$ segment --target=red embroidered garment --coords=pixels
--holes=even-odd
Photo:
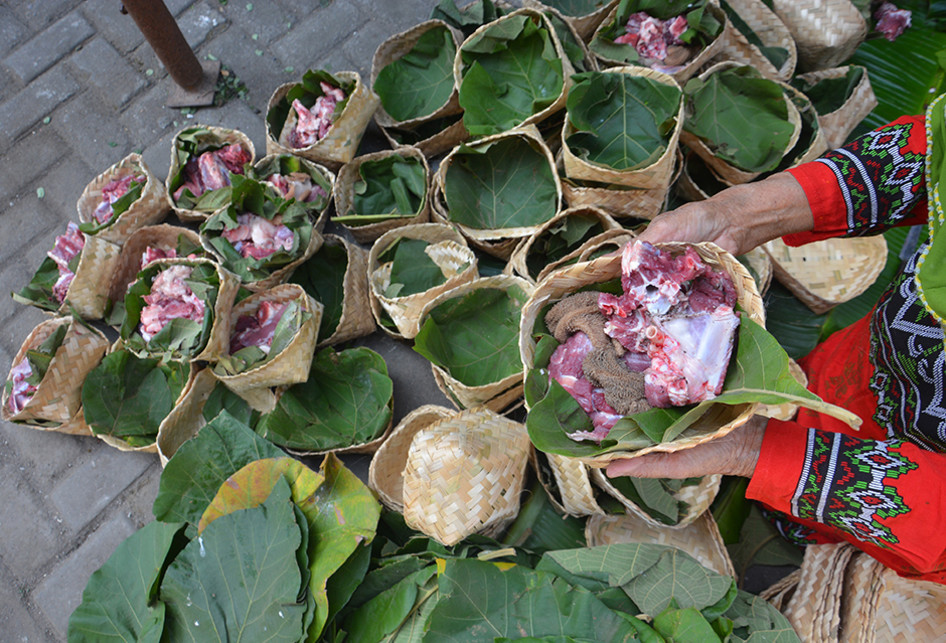
[[[864,420],[858,432],[835,420],[803,409],[793,422],[770,421],[747,495],[792,518],[796,525],[788,535],[807,542],[849,541],[903,575],[946,584],[946,514],[941,510],[946,489],[946,407],[943,396],[946,372],[942,330],[919,300],[914,278],[917,258],[929,242],[924,242],[905,263],[870,315],[819,345],[799,363],[809,377],[809,388],[828,401],[852,410]],[[924,175],[926,144],[924,119],[906,116],[814,161],[790,171],[806,191],[816,222],[812,232],[784,237],[791,246],[829,237],[876,233],[896,225],[920,225],[928,221]]]

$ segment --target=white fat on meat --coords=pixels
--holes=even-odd
[[[150,294],[143,296],[146,305],[141,309],[139,331],[146,342],[163,329],[171,319],[180,318],[188,319],[202,324],[205,314],[205,303],[195,295],[185,281],[192,275],[193,267],[184,265],[174,265],[158,273],[153,280]]]

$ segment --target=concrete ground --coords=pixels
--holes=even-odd
[[[151,170],[163,180],[168,171],[172,136],[192,121],[238,129],[249,135],[259,152],[265,149],[263,116],[270,94],[280,83],[294,81],[307,69],[354,70],[369,79],[372,55],[383,40],[428,18],[437,0],[402,0],[384,3],[368,0],[165,0],[199,59],[219,59],[248,89],[245,100],[235,98],[218,108],[203,108],[192,114],[164,107],[171,80],[129,16],[121,14],[121,0],[5,0],[0,3],[0,288],[5,294],[24,287],[69,220],[77,220],[75,203],[88,181],[131,152],[140,151]],[[70,614],[79,603],[88,578],[124,539],[149,521],[161,469],[156,455],[122,453],[94,438],[69,436],[0,422],[0,641],[64,641]],[[423,403],[448,404],[434,385],[427,362],[407,347],[378,333],[362,342],[385,356],[395,383],[395,419]],[[37,309],[15,303],[7,295],[0,309],[0,369],[6,375],[22,342],[45,315]],[[381,144],[380,134],[371,128],[362,149]],[[348,460],[354,470],[365,471],[367,458]]]

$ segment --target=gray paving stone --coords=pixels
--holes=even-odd
[[[27,460],[4,458],[0,462],[0,493],[4,499],[0,512],[0,543],[29,543],[29,547],[18,547],[15,556],[3,556],[4,564],[19,577],[28,578],[34,569],[44,565],[50,558],[54,558],[60,546],[56,518],[25,478]]]
[[[318,67],[322,59],[345,42],[351,32],[367,22],[368,17],[361,7],[351,2],[337,1],[326,7],[312,11],[309,15],[301,20],[288,34],[271,45],[272,50],[285,66],[294,66],[296,70]]]
[[[32,307],[27,307],[20,304],[15,304],[14,308],[16,312],[3,322],[3,326],[0,330],[0,345],[8,355],[15,356],[30,332],[42,321],[48,317],[38,317]],[[9,371],[4,370],[4,379]]]
[[[5,59],[6,65],[24,82],[28,82],[35,78],[73,51],[77,46],[94,34],[94,29],[79,12],[72,12],[58,21],[23,45]]]
[[[263,117],[245,102],[240,100],[233,100],[223,106],[215,108],[202,108],[195,113],[193,119],[188,120],[187,123],[218,126],[238,130],[249,136],[255,147],[257,159],[265,155],[265,131]]]
[[[175,126],[172,122],[171,129],[167,131],[158,139],[145,147],[141,154],[144,161],[148,166],[162,181],[166,179],[170,164],[171,147],[173,138],[178,131],[185,126],[178,120]]]
[[[129,52],[144,43],[144,37],[130,15],[120,13],[121,4],[110,0],[85,0],[80,9],[85,17],[94,25],[97,34],[105,38],[120,52]]]
[[[26,40],[30,33],[29,29],[24,23],[19,20],[10,8],[4,5],[0,5],[0,57],[4,56],[20,44]]]
[[[289,11],[298,19],[304,18],[314,11],[324,8],[332,4],[334,0],[278,0],[281,5]]]
[[[118,111],[101,104],[92,93],[86,92],[76,97],[60,109],[51,124],[71,149],[77,153],[84,162],[97,171],[102,171],[131,152],[131,140],[126,129],[121,125]]]
[[[247,46],[265,46],[283,36],[289,28],[291,21],[287,16],[282,7],[274,0],[253,0],[251,10],[246,9],[248,3],[244,0],[233,0],[221,9],[231,23],[238,26],[249,35],[247,42]]]
[[[165,0],[165,4],[169,11],[175,16],[177,16],[190,7],[195,4],[195,0]]]
[[[163,64],[157,57],[149,44],[145,42],[133,50],[125,54],[126,61],[134,68],[138,69],[140,73],[145,74],[149,81],[153,84],[159,83],[167,76],[167,72]],[[151,73],[148,74],[149,69]]]
[[[152,507],[158,491],[162,469],[159,461],[156,457],[153,463],[142,475],[131,488],[122,494],[120,505],[121,512],[134,522],[135,526],[139,528],[154,520]]]
[[[160,82],[148,88],[128,105],[120,117],[120,121],[129,134],[133,150],[144,150],[149,144],[168,133],[173,127],[172,122],[182,117],[179,110],[166,107],[168,92],[172,82],[168,77]],[[162,158],[160,164],[156,166],[148,162],[149,168],[163,180],[169,164],[169,150],[168,157]]]
[[[20,461],[27,463],[27,476],[36,488],[48,492],[51,488],[51,481],[65,476],[70,469],[80,465],[84,460],[102,447],[110,448],[95,437],[87,436],[73,436],[50,431],[42,431],[19,425],[0,423],[0,444],[15,450]],[[55,517],[62,518],[61,512],[54,510]]]
[[[17,138],[80,90],[80,86],[64,67],[57,66],[30,83],[28,87],[20,91],[0,105],[0,123],[4,123],[4,129],[11,140]]]
[[[117,515],[102,524],[84,540],[77,549],[70,554],[38,585],[32,596],[38,607],[49,621],[58,636],[65,640],[69,616],[81,602],[81,594],[91,574],[104,564],[119,544],[136,531],[134,524],[125,515]]]
[[[34,618],[27,607],[28,597],[21,581],[13,576],[10,572],[0,569],[0,605],[4,605],[9,608],[0,610],[0,632],[4,632],[9,641],[23,643],[45,642],[54,643],[58,640],[46,622],[41,618]],[[17,609],[9,609],[15,605]]]
[[[178,17],[177,21],[183,35],[192,49],[196,52],[213,30],[223,28],[227,23],[226,17],[219,11],[204,3],[198,3],[187,10]]]
[[[101,168],[97,171],[92,169],[73,154],[66,157],[49,169],[45,171],[35,180],[35,184],[43,186],[45,193],[43,201],[46,206],[55,213],[60,214],[63,220],[72,220],[78,222],[78,215],[76,204],[87,184],[106,168]],[[28,198],[31,193],[35,195],[35,186],[24,194]]]
[[[31,184],[49,168],[69,153],[56,131],[51,126],[40,126],[0,156],[0,208],[10,207],[10,202],[15,200],[20,190]],[[8,239],[0,239],[0,257],[4,254],[2,248]],[[37,203],[26,203],[19,206],[28,208]],[[20,223],[27,226],[34,222],[28,220]],[[25,237],[20,237],[19,242],[23,241]],[[37,199],[34,191],[33,200]],[[17,238],[10,241],[16,242]]]
[[[48,24],[74,8],[80,4],[80,0],[17,0],[19,1],[7,3],[17,12],[22,21],[36,31],[40,30]]]
[[[294,75],[285,72],[282,63],[267,52],[260,50],[264,55],[256,56],[256,45],[244,31],[233,24],[223,33],[216,37],[203,48],[205,55],[212,55],[218,59],[227,70],[234,74],[247,88],[247,100],[255,109],[264,110],[267,102],[274,89],[283,82],[290,82]]]
[[[355,71],[359,72],[366,81],[370,81],[371,61],[379,45],[392,35],[390,20],[372,20],[353,32],[351,38],[346,41],[341,48],[343,52],[355,65]],[[403,27],[396,30],[403,31]],[[413,22],[409,24],[417,24]]]
[[[107,42],[101,38],[93,38],[68,59],[76,71],[76,76],[87,85],[95,87],[103,98],[112,106],[118,108],[123,106],[147,84],[146,77],[126,62],[122,56]]]

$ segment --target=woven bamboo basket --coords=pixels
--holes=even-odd
[[[475,533],[497,535],[518,513],[531,446],[524,426],[486,409],[474,408],[438,421],[420,430],[414,435],[403,472],[403,493],[404,517],[407,525],[424,533],[446,545],[452,545]]]
[[[684,156],[679,177],[674,185],[675,192],[688,201],[700,201],[708,198],[717,192],[728,187],[726,181],[717,175],[713,169],[706,165],[702,158],[692,151],[688,151]],[[714,182],[712,186],[705,184],[701,185],[696,179],[695,172],[705,171],[707,180]]]
[[[287,141],[288,132],[294,127],[297,118],[294,110],[290,109],[286,122],[278,136],[266,122],[266,154],[293,154],[327,166],[334,171],[354,158],[361,140],[380,102],[378,98],[355,71],[339,71],[332,75],[344,84],[354,83],[354,87],[341,114],[333,117],[333,122],[325,137],[308,146],[296,149],[291,147]],[[287,83],[277,87],[268,102],[267,114],[279,103],[285,99],[289,91],[300,83]]]
[[[876,106],[878,102],[870,83],[869,75],[864,67],[861,78],[848,98],[834,111],[824,114],[819,114],[818,119],[825,137],[828,148],[833,149],[844,145],[848,140],[849,135],[854,129]],[[821,80],[843,77],[854,65],[845,66],[797,75],[798,80],[815,83]]]
[[[575,16],[565,14],[550,4],[545,4],[537,0],[523,0],[522,6],[542,11],[551,10],[561,15],[564,20],[568,23],[578,38],[582,41],[587,42],[604,19],[617,5],[620,0],[611,0],[601,3],[600,7],[589,13]]]
[[[522,309],[519,346],[521,358],[525,372],[533,368],[535,344],[532,334],[538,316],[549,306],[582,287],[606,282],[621,276],[621,254],[613,254],[588,262],[576,264],[555,271],[537,285],[530,299]],[[677,439],[671,442],[655,445],[631,452],[615,452],[580,459],[592,467],[603,468],[614,460],[634,458],[653,452],[672,452],[693,447],[729,433],[748,421],[757,405],[753,403],[734,406],[715,404],[695,423]],[[764,326],[764,305],[753,278],[745,267],[731,255],[711,243],[689,244],[673,242],[656,244],[661,250],[673,252],[681,251],[688,245],[692,245],[704,261],[715,268],[725,270],[732,278],[737,294],[737,301],[750,319]]]
[[[826,545],[810,545],[806,548],[798,584],[788,602],[783,605],[782,611],[803,641],[838,641],[837,635],[840,624],[840,600],[844,589],[845,571],[856,549],[848,544],[830,544]]]
[[[683,129],[680,136],[681,143],[695,153],[728,185],[735,185],[749,182],[760,176],[762,172],[744,170],[716,156],[710,146],[700,138]],[[790,141],[785,147],[784,154],[789,153],[795,146],[802,131],[802,118],[800,112],[787,94],[785,98],[787,109],[787,120],[794,128]],[[724,61],[713,65],[699,74],[699,78],[704,80],[713,74],[726,69],[742,66],[737,63],[730,61]],[[783,94],[789,86],[779,81],[772,81],[779,84],[783,89]]]
[[[494,410],[503,409],[522,395],[523,374],[521,370],[511,374],[503,375],[497,380],[481,385],[469,385],[455,378],[445,369],[431,364],[435,380],[449,397],[462,407],[468,408],[484,405]],[[505,275],[486,276],[460,285],[439,295],[427,303],[421,311],[418,322],[421,328],[429,316],[442,304],[450,300],[458,299],[476,290],[483,289],[493,289],[503,291],[516,300],[523,301],[529,298],[533,291],[533,285],[521,278]]]
[[[343,223],[335,223],[348,231],[355,240],[361,243],[370,244],[383,234],[398,227],[427,222],[430,217],[430,172],[426,157],[417,148],[407,146],[394,150],[385,150],[356,157],[342,167],[339,171],[334,197],[336,209],[336,216],[344,216],[352,214],[378,214],[376,213],[354,213],[354,199],[356,187],[360,179],[360,168],[363,163],[378,161],[394,156],[417,161],[423,166],[425,185],[425,192],[418,210],[411,216],[392,215],[390,219],[364,225],[354,225]]]
[[[228,374],[222,371],[215,371],[217,379],[250,404],[253,408],[262,412],[269,412],[276,406],[277,398],[273,388],[307,381],[315,349],[317,335],[323,312],[322,304],[314,300],[298,284],[282,284],[247,297],[234,305],[231,314],[231,337],[241,316],[254,314],[263,302],[289,303],[296,300],[310,317],[303,321],[290,343],[278,354],[264,363],[237,374]]]
[[[241,282],[241,286],[252,292],[260,292],[274,287],[285,282],[295,269],[314,255],[322,245],[324,238],[318,231],[314,222],[309,219],[312,227],[307,245],[299,250],[299,254],[289,262],[271,270],[267,269],[267,276],[256,280],[252,274],[239,274],[232,272]],[[202,225],[199,232],[200,242],[207,254],[213,257],[222,266],[228,269],[226,257],[215,248],[210,242],[211,235],[215,236],[220,235],[220,230],[207,231]],[[239,216],[235,211],[231,210],[233,217]],[[228,209],[235,208],[231,204]],[[213,214],[221,214],[223,210]]]
[[[774,277],[811,309],[819,314],[864,292],[876,279],[885,266],[887,255],[886,241],[882,235],[870,237],[841,238],[818,241],[794,248],[787,245],[780,239],[769,241],[762,246],[771,259]]]
[[[77,202],[78,220],[83,223],[95,221],[93,213],[102,200],[102,190],[110,181],[132,175],[140,175],[145,177],[145,182],[140,195],[128,208],[95,235],[105,240],[120,245],[124,243],[133,232],[139,228],[160,222],[165,218],[169,210],[168,201],[164,186],[149,169],[139,154],[132,153],[99,175],[86,186]]]
[[[451,35],[456,50],[464,39],[462,33],[440,20],[433,19],[418,24],[407,30],[390,37],[379,45],[373,56],[370,80],[373,88],[381,70],[389,64],[402,58],[412,50],[421,36],[434,29],[446,29]],[[458,99],[456,82],[448,99],[431,113],[400,121],[388,114],[381,102],[373,118],[380,127],[403,128],[408,129],[430,121],[462,113]]]
[[[342,279],[343,301],[341,316],[339,322],[329,335],[318,341],[317,349],[325,346],[338,344],[349,340],[369,335],[376,330],[375,320],[372,314],[367,275],[368,251],[338,235],[329,234],[324,237],[324,246],[334,247],[341,246],[345,251],[347,258],[344,274]],[[320,261],[317,253],[309,261]]]
[[[81,391],[86,375],[98,364],[108,347],[108,341],[100,331],[80,323],[72,317],[57,317],[40,322],[27,336],[13,360],[12,365],[19,365],[26,357],[27,351],[35,349],[61,326],[67,327],[63,341],[57,349],[42,380],[31,397],[17,413],[9,405],[9,393],[4,387],[0,416],[5,421],[21,423],[47,430],[62,431],[81,410]],[[9,382],[13,370],[7,378]]]
[[[335,189],[336,175],[326,167],[304,158],[290,154],[268,154],[253,165],[253,174],[260,180],[264,180],[271,175],[279,172],[281,159],[298,159],[303,171],[313,178],[314,182],[318,183],[318,177],[327,183],[329,187],[324,208],[318,210],[315,219],[315,228],[321,235],[326,224]]]
[[[214,317],[207,342],[196,354],[185,358],[194,361],[215,361],[229,352],[229,340],[230,318],[234,300],[240,285],[239,279],[234,275],[211,260],[202,258],[190,259],[182,258],[159,260],[150,265],[160,265],[162,270],[175,265],[185,265],[196,266],[202,264],[212,266],[217,274],[219,282],[214,308]]]
[[[710,512],[705,512],[684,528],[668,528],[664,526],[653,526],[630,514],[620,515],[598,515],[590,517],[586,523],[585,535],[588,546],[593,546],[622,543],[652,543],[669,546],[682,550],[694,558],[702,565],[722,575],[735,577],[735,571],[716,523]]]
[[[821,127],[821,122],[811,100],[803,93],[787,83],[780,83],[784,90],[798,110],[803,122],[807,123],[807,127],[803,127],[802,133],[804,134],[806,129],[810,128],[811,133],[803,149],[799,149],[806,141],[800,136],[795,147],[792,151],[794,155],[789,162],[792,167],[814,160],[819,157],[829,149],[827,139]]]
[[[581,247],[575,249],[554,262],[547,263],[543,269],[534,277],[530,273],[527,261],[534,245],[553,229],[571,217],[580,216],[594,218],[602,233],[612,231],[623,231],[622,226],[613,219],[604,209],[594,206],[570,208],[561,212],[544,224],[533,234],[521,242],[513,253],[504,272],[508,274],[513,274],[534,283],[544,275],[556,268],[576,260],[580,253]]]
[[[702,477],[696,485],[684,486],[674,495],[674,499],[688,503],[688,507],[675,525],[667,525],[656,520],[652,517],[642,508],[619,491],[601,469],[593,468],[590,472],[593,483],[597,485],[615,499],[632,515],[642,522],[654,528],[678,529],[683,528],[691,524],[707,510],[713,502],[718,492],[721,481],[721,475],[709,475]]]
[[[410,130],[399,128],[379,126],[382,133],[393,149],[400,149],[404,147],[413,147],[419,150],[429,159],[438,156],[467,140],[471,137],[463,124],[462,117],[458,115],[454,120],[435,133],[429,134],[417,134],[417,128]],[[410,134],[409,143],[404,139]]]
[[[118,262],[121,250],[120,246],[94,236],[84,235],[85,243],[80,253],[74,279],[67,290],[63,304],[59,307],[59,314],[67,314],[71,311],[87,320],[97,320],[102,318],[107,307],[110,283]]]
[[[551,104],[526,118],[512,129],[516,130],[524,126],[537,124],[564,108],[568,92],[572,84],[571,78],[575,71],[568,57],[564,52],[561,43],[553,26],[544,13],[535,9],[520,8],[479,27],[462,43],[455,56],[453,69],[455,84],[459,91],[462,87],[465,71],[463,59],[464,47],[472,41],[495,29],[502,29],[501,24],[516,16],[527,16],[538,26],[547,30],[556,54],[562,65],[563,84],[561,93]]]
[[[397,425],[388,437],[375,453],[370,463],[368,473],[368,484],[387,508],[400,513],[404,512],[404,471],[413,440],[417,433],[440,421],[453,417],[457,412],[451,409],[436,405],[423,405],[408,413]]]
[[[206,219],[211,213],[179,207],[174,200],[173,193],[178,186],[172,186],[172,181],[181,169],[181,165],[177,153],[181,135],[196,130],[206,130],[206,134],[201,136],[197,152],[198,154],[208,150],[215,150],[231,144],[238,144],[249,152],[251,165],[255,159],[255,147],[251,139],[245,134],[238,130],[213,126],[195,125],[182,129],[177,133],[172,141],[170,167],[165,183],[167,200],[170,207],[182,221],[193,222],[200,222]]]
[[[554,454],[548,454],[532,449],[532,463],[540,483],[546,491],[551,503],[561,513],[574,516],[587,516],[605,513],[598,503],[596,497],[600,490],[592,486],[588,466],[576,459]]]
[[[760,295],[764,296],[770,286],[773,274],[773,267],[772,262],[767,253],[760,247],[756,247],[751,250],[741,257],[748,265],[751,273],[755,279]]]
[[[200,243],[199,235],[192,229],[168,224],[159,224],[140,228],[132,233],[122,247],[109,289],[109,299],[114,302],[122,300],[127,292],[128,287],[135,279],[138,273],[142,268],[143,253],[150,247],[166,251],[177,249],[179,240],[184,240],[195,247],[202,257],[204,253]]]
[[[795,40],[798,56],[798,70],[803,72],[834,67],[846,61],[866,38],[869,28],[865,19],[850,0],[773,0],[773,9],[786,26]]]
[[[778,47],[786,50],[787,58],[778,68],[729,20],[726,25],[727,35],[716,57],[717,60],[730,60],[756,67],[765,77],[776,80],[788,81],[794,73],[798,58],[798,54],[794,38],[780,18],[762,0],[728,0],[728,4],[739,16],[766,47]]]
[[[666,142],[666,149],[658,159],[646,167],[630,170],[619,170],[597,163],[590,162],[575,155],[567,144],[568,137],[576,133],[567,116],[561,132],[562,153],[565,176],[571,179],[594,181],[650,190],[668,189],[673,179],[677,151],[684,120],[684,102],[681,88],[674,78],[667,74],[644,67],[636,66],[612,67],[600,73],[617,74],[648,79],[654,82],[676,88],[681,94],[673,128]]]
[[[468,247],[465,240],[453,227],[436,223],[424,223],[405,226],[384,233],[371,247],[368,257],[368,269],[372,311],[380,327],[385,328],[377,309],[376,302],[397,327],[397,336],[409,339],[413,338],[419,330],[420,313],[428,302],[443,293],[478,277],[476,256]],[[423,252],[442,270],[445,279],[443,283],[425,291],[404,296],[389,297],[384,294],[390,284],[392,262],[381,263],[380,256],[400,239],[424,240],[429,244]]]
[[[704,47],[693,57],[683,65],[672,67],[662,67],[657,70],[671,75],[682,86],[690,78],[712,61],[725,45],[725,39],[729,36],[729,31],[726,27],[730,21],[718,4],[707,0],[706,5],[707,9],[719,22],[723,27],[718,36]],[[619,12],[621,8],[618,3],[602,21],[593,34],[589,42],[599,37],[604,38],[603,32],[612,24],[620,18]],[[626,61],[610,59],[596,52],[592,51],[599,60],[599,66],[603,69],[615,66],[627,65]],[[627,13],[621,21],[626,22],[627,18]]]
[[[522,239],[531,235],[537,231],[544,221],[534,225],[509,228],[479,229],[453,222],[450,213],[450,208],[447,198],[446,183],[450,166],[461,148],[457,147],[447,154],[441,162],[433,178],[433,184],[431,193],[432,219],[437,222],[454,225],[473,246],[501,259],[508,260],[516,246]],[[548,161],[557,196],[555,202],[554,209],[550,209],[546,221],[558,213],[562,199],[562,189],[554,158],[535,126],[527,126],[512,131],[483,138],[471,143],[470,147],[488,146],[496,142],[512,138],[521,138]]]
[[[172,410],[160,424],[156,441],[157,452],[163,468],[182,444],[196,435],[206,422],[202,414],[204,406],[218,382],[211,368],[203,368],[195,373]]]

